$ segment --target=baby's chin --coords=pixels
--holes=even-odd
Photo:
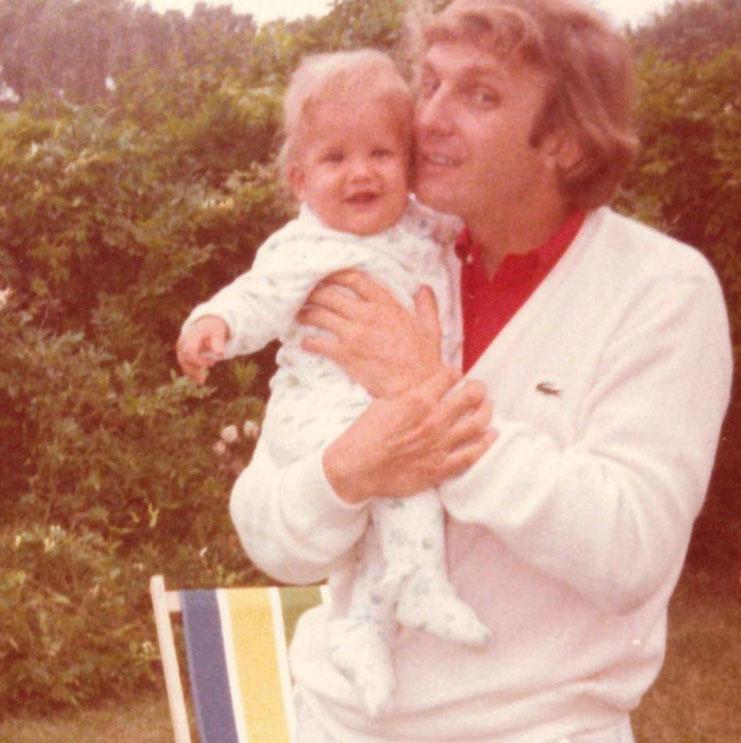
[[[382,233],[396,225],[402,217],[406,209],[406,200],[403,207],[383,214],[372,214],[372,206],[368,213],[363,213],[363,206],[356,213],[344,220],[338,219],[325,220],[325,225],[335,230],[359,236],[369,236]]]
[[[369,236],[381,233],[391,228],[398,222],[398,218],[393,220],[384,220],[384,221],[366,225],[353,225],[351,229],[346,229],[345,231],[358,236]]]

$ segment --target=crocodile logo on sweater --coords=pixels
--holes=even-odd
[[[541,393],[548,396],[554,396],[561,397],[561,390],[553,385],[551,382],[541,382],[536,385],[536,390]]]

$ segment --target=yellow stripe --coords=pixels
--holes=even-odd
[[[228,593],[235,656],[249,739],[250,743],[289,743],[288,729],[282,700],[281,685],[274,635],[275,629],[273,622],[268,589],[249,588],[245,589],[229,589]]]

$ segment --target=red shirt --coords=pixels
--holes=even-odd
[[[463,230],[456,242],[456,252],[462,261],[461,278],[461,294],[463,321],[463,371],[468,371],[483,352],[536,289],[566,251],[583,224],[586,214],[581,210],[571,215],[557,233],[542,245],[524,255],[508,254],[502,261],[491,280],[487,279],[479,246],[472,239],[467,229]]]

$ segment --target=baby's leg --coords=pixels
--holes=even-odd
[[[471,645],[482,645],[488,640],[489,631],[478,619],[471,607],[457,596],[447,577],[445,554],[444,512],[435,491],[430,490],[407,498],[376,500],[372,506],[372,519],[378,533],[386,569],[383,583],[392,585],[392,595],[398,595],[396,617],[401,625],[424,630],[447,639]],[[400,588],[396,588],[399,578],[403,579]]]
[[[395,595],[390,597],[378,590],[384,571],[383,561],[374,528],[370,524],[360,545],[361,557],[354,579],[348,610],[344,616],[330,620],[328,627],[330,657],[342,674],[347,678],[369,716],[376,717],[391,710],[395,685],[390,649],[390,639],[394,628],[393,613]]]

